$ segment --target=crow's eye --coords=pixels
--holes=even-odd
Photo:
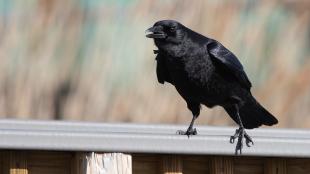
[[[170,32],[175,32],[176,31],[176,27],[170,27]]]

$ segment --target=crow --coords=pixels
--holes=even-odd
[[[251,137],[246,133],[245,129],[250,129],[257,128],[262,125],[266,125],[270,126],[278,123],[277,119],[255,100],[250,90],[252,85],[241,64],[235,55],[216,40],[211,38],[206,37],[186,27],[177,21],[171,20],[162,20],[157,22],[150,28],[146,30],[146,37],[154,39],[154,42],[158,50],[154,50],[157,64],[156,71],[158,82],[162,84],[166,82],[172,84],[187,103],[187,108],[191,111],[193,116],[187,131],[178,131],[179,134],[190,136],[198,134],[193,125],[200,113],[201,105],[205,105],[209,108],[220,105],[239,126],[234,135],[230,137],[230,143],[234,143],[236,138],[238,138],[235,150],[235,155],[242,154],[243,142],[244,138],[247,146],[254,145]]]

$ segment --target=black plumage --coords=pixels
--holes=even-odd
[[[159,83],[167,82],[172,84],[187,103],[188,110],[192,110],[193,118],[187,131],[180,131],[181,134],[190,135],[196,134],[196,129],[193,128],[194,121],[199,116],[201,104],[211,108],[218,105],[223,107],[232,119],[240,126],[235,135],[231,137],[232,144],[238,136],[238,141],[236,149],[236,153],[242,149],[242,139],[245,138],[247,145],[253,143],[250,137],[246,133],[244,128],[250,129],[258,127],[262,125],[272,125],[278,123],[277,119],[259,104],[252,95],[250,90],[252,85],[237,57],[220,43],[213,39],[204,36],[198,33],[193,31],[176,21],[170,20],[164,20],[155,23],[148,31],[147,37],[153,38],[158,50],[155,50],[157,65],[156,71]]]

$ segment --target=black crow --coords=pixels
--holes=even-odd
[[[180,134],[189,136],[198,134],[196,130],[193,126],[195,119],[200,115],[201,104],[211,108],[218,105],[223,107],[228,114],[239,126],[234,135],[230,137],[230,142],[234,143],[235,139],[238,138],[235,153],[242,153],[243,143],[245,137],[246,145],[250,147],[250,143],[254,144],[250,136],[246,133],[245,129],[251,129],[256,128],[262,125],[266,125],[270,126],[278,123],[278,120],[258,103],[252,95],[250,90],[252,85],[236,56],[216,40],[206,37],[188,28],[176,21],[172,20],[163,20],[155,23],[152,27],[148,29],[146,37],[153,38],[156,46],[159,50],[153,50],[156,55],[157,66],[156,71],[159,84],[160,83],[168,82],[174,85],[179,94],[183,97],[187,104],[188,109],[192,112],[193,117],[187,131],[179,131]]]

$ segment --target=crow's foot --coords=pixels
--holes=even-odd
[[[195,127],[194,129],[192,128],[188,128],[187,131],[178,130],[177,133],[177,134],[182,135],[187,135],[188,137],[188,138],[192,135],[197,135],[197,131]]]
[[[251,137],[248,135],[243,127],[238,128],[240,129],[236,129],[236,131],[234,135],[230,137],[230,143],[234,143],[236,138],[238,137],[237,146],[236,144],[235,154],[238,155],[238,150],[240,155],[242,154],[243,143],[243,139],[244,137],[246,141],[246,145],[249,147],[252,145],[250,144],[254,145],[254,142],[253,142]]]

